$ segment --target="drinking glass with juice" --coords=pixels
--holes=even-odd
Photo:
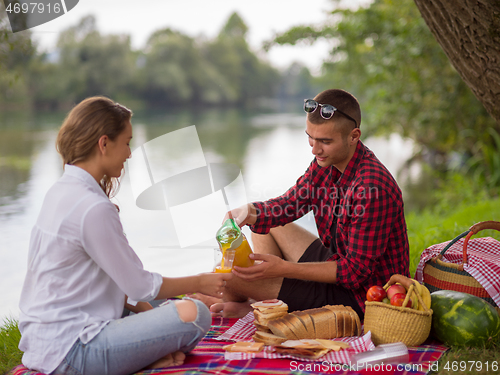
[[[218,273],[230,273],[232,269],[235,257],[235,250],[226,249],[226,250],[223,254],[221,261],[221,264],[215,268],[215,272]]]

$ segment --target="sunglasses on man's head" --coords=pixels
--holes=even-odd
[[[345,113],[332,105],[328,104],[321,104],[312,99],[304,99],[304,111],[308,113],[313,113],[320,106],[320,114],[322,118],[326,120],[331,119],[336,112],[338,112],[354,122],[357,128],[358,126],[357,121],[350,116]]]

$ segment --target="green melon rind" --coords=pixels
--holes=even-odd
[[[482,299],[469,294],[453,291],[446,291],[442,290],[431,293],[431,308],[433,311],[431,335],[448,346],[462,346],[479,347],[488,345],[500,338],[500,316],[490,304]]]

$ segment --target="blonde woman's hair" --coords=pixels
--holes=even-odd
[[[72,165],[80,161],[84,161],[92,155],[99,140],[103,135],[107,135],[110,140],[114,140],[119,134],[125,130],[126,125],[130,120],[132,116],[132,111],[108,98],[100,96],[96,96],[85,99],[73,108],[69,113],[63,123],[59,131],[56,142],[56,148],[63,160],[63,165],[68,164]],[[109,198],[115,193],[118,186],[118,179],[109,177],[105,175],[100,183],[101,187]]]

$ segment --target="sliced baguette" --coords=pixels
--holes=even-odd
[[[321,308],[317,308],[300,311],[295,311],[292,313],[282,313],[262,314],[259,310],[254,310],[254,315],[256,318],[255,324],[259,332],[264,332],[267,328],[276,336],[291,340],[310,339],[329,339],[350,336],[359,336],[361,333],[361,323],[358,315],[351,307],[342,305],[327,305]],[[273,315],[273,319],[268,320],[264,317]]]
[[[292,324],[293,328],[293,331],[298,338],[299,339],[309,339],[313,338],[306,330],[301,320],[296,316],[290,313],[287,317],[287,321]]]
[[[326,307],[343,315],[343,329],[342,336],[337,337],[350,337],[355,336],[357,332],[356,325],[355,315],[358,316],[350,306],[347,307],[343,305],[329,305],[324,307]]]
[[[266,326],[268,325],[262,325],[258,323],[255,320],[253,323],[256,327],[258,331],[267,332],[269,332],[270,334],[271,330]]]
[[[355,324],[355,329],[353,329],[353,336],[360,336],[361,334],[361,322],[358,314],[353,310],[351,306],[346,306],[347,310],[350,311],[352,316],[353,316]]]
[[[295,315],[302,323],[308,336],[308,337],[312,337],[315,338],[315,331],[313,322],[311,316],[307,312],[303,311],[296,311],[292,313],[291,314],[291,315]]]
[[[356,323],[354,317],[350,311],[346,309],[345,313],[344,311],[345,318],[344,322],[345,336],[354,336],[354,334],[356,330]]]
[[[255,321],[259,324],[263,325],[267,325],[269,321],[278,318],[285,316],[288,313],[285,311],[281,311],[264,314],[258,310],[254,310],[254,315]]]
[[[348,313],[346,308],[342,305],[327,305],[325,307],[336,313],[338,318],[338,322],[337,335],[336,337],[353,336],[350,334],[351,326],[351,321],[350,323],[351,318]]]
[[[316,323],[317,319],[315,321],[314,317],[318,318],[325,313],[324,308],[315,308],[311,309],[303,310],[303,313],[307,314],[310,317],[314,334],[313,338],[318,338],[317,335],[317,331],[322,329],[321,327],[319,328],[316,327]]]
[[[278,336],[288,339],[298,339],[296,335],[293,332],[290,326],[285,323],[285,318],[280,318],[273,320],[268,323],[268,327],[271,329],[272,333]]]
[[[330,312],[332,316],[329,320],[329,338],[334,338],[338,337],[339,333],[339,325],[340,323],[339,318],[340,318],[335,311],[330,311]]]
[[[286,327],[285,330],[286,335],[287,333],[287,338],[295,340],[295,339],[299,339],[297,332],[296,334],[296,329],[294,325],[290,320],[289,315],[286,316],[278,319],[283,319],[279,322],[282,324]]]
[[[319,308],[311,316],[313,320],[315,327],[315,338],[323,339],[327,339],[331,338],[330,335],[330,321],[332,320],[333,314],[329,309],[323,308]]]
[[[345,332],[344,336],[355,336],[357,332],[356,322],[355,317],[355,315],[357,315],[354,311],[350,306],[347,307],[339,304],[338,308],[342,311],[346,318],[345,321],[346,322],[345,327]]]
[[[271,333],[259,331],[256,331],[253,336],[254,341],[258,342],[263,343],[266,345],[279,345],[287,340],[286,338],[277,336]]]

